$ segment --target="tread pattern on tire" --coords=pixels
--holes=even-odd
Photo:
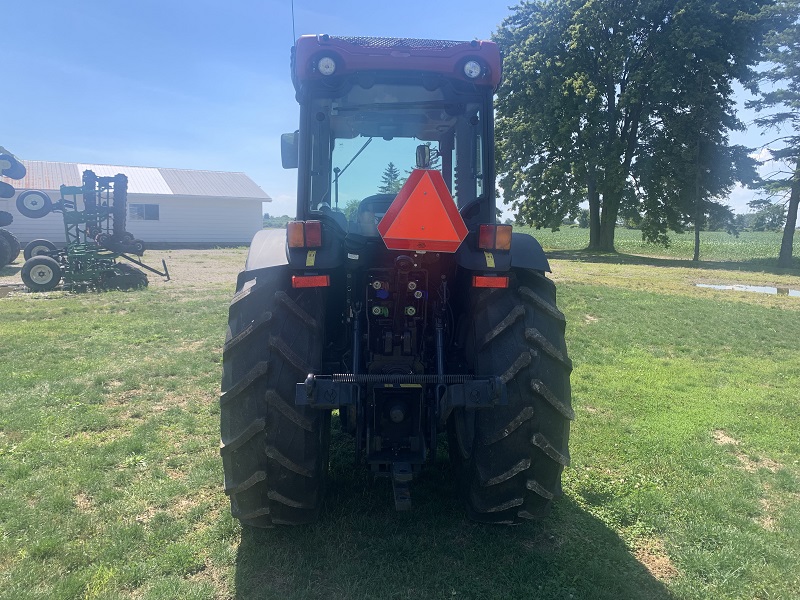
[[[12,252],[11,247],[7,240],[2,236],[0,236],[0,268],[1,268],[12,262],[11,256]]]
[[[290,280],[284,269],[277,268],[240,278],[240,289],[234,296],[229,309],[229,324],[223,355],[221,406],[221,453],[225,477],[225,490],[230,497],[232,515],[247,525],[261,527],[289,524],[294,525],[312,522],[317,518],[322,504],[327,467],[330,430],[330,412],[294,405],[295,384],[319,368],[323,343],[321,321],[324,311],[324,291],[317,289],[296,290],[283,288],[279,282]]]
[[[467,341],[468,361],[479,375],[500,375],[507,386],[509,405],[474,412],[474,440],[466,453],[459,447],[453,451],[458,455],[462,494],[466,502],[468,516],[477,521],[500,524],[514,524],[547,515],[554,498],[559,494],[561,473],[569,463],[568,441],[570,420],[574,419],[569,380],[572,364],[568,357],[564,340],[565,317],[555,304],[555,285],[542,274],[520,270],[514,272],[510,289],[491,292],[473,292],[469,317],[472,324]],[[452,418],[465,418],[463,411]],[[463,431],[455,424],[452,431]]]
[[[0,229],[0,237],[5,241],[8,246],[8,252],[6,258],[0,258],[0,267],[13,263],[19,256],[21,252],[21,246],[18,240],[11,232],[4,229]],[[2,255],[1,251],[0,255]]]

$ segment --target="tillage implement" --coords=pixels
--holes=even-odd
[[[23,250],[26,260],[21,271],[23,282],[31,291],[50,291],[62,281],[71,288],[90,286],[102,289],[130,289],[148,286],[146,273],[128,263],[169,279],[166,263],[162,260],[163,272],[140,261],[145,249],[144,243],[126,230],[128,178],[122,173],[111,177],[98,177],[91,169],[83,172],[81,186],[60,186],[60,200],[53,203],[45,192],[31,190],[21,193],[17,199],[17,210],[27,218],[41,218],[52,212],[60,212],[63,216],[66,246],[60,250],[53,242],[43,239],[31,241]]]

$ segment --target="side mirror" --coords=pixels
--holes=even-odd
[[[285,169],[297,168],[299,161],[299,130],[292,133],[286,133],[281,135],[281,149],[282,167]]]
[[[429,145],[424,144],[416,146],[416,169],[431,169],[431,150]]]

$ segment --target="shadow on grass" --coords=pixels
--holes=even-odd
[[[761,258],[744,261],[711,261],[701,260],[697,262],[687,259],[677,259],[654,257],[617,253],[608,253],[585,250],[557,250],[546,252],[549,259],[596,263],[682,268],[691,268],[705,270],[720,270],[743,271],[775,274],[780,275],[795,275],[800,274],[800,265],[796,259],[792,268],[778,268],[776,259]]]
[[[235,576],[236,598],[478,598],[482,599],[533,598],[619,598],[664,599],[672,597],[665,586],[657,580],[629,552],[617,534],[566,497],[558,502],[549,519],[512,528],[480,525],[467,521],[455,492],[448,463],[441,463],[429,468],[412,483],[413,510],[402,513],[395,512],[388,480],[372,481],[364,470],[344,464],[334,465],[326,497],[326,507],[318,524],[306,527],[264,530],[244,528],[238,551]]]

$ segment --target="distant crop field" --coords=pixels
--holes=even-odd
[[[776,259],[779,252],[782,234],[773,232],[741,232],[738,237],[724,232],[701,232],[700,260],[727,261],[744,261],[756,259]],[[615,234],[615,246],[617,251],[621,253],[681,259],[691,259],[694,251],[694,233],[690,231],[682,234],[669,233],[670,245],[666,249],[662,246],[643,242],[640,231],[628,229],[618,228]],[[548,229],[514,228],[534,236],[546,250],[579,250],[587,247],[589,240],[589,230],[575,227],[562,227],[559,231],[553,232]],[[800,232],[796,232],[794,239],[794,256],[800,258]]]
[[[442,439],[435,462],[412,485],[413,509],[395,513],[388,480],[372,480],[364,468],[353,466],[353,439],[334,428],[326,502],[319,524],[297,529],[245,530],[230,516],[219,455],[219,383],[228,305],[246,249],[148,251],[145,258],[156,263],[165,257],[174,279],[168,283],[152,277],[149,289],[129,292],[29,294],[14,287],[0,302],[0,599],[225,599],[388,598],[506,599],[511,598],[680,600],[798,598],[800,575],[800,297],[698,288],[696,283],[776,285],[800,291],[800,272],[777,271],[761,260],[709,259],[698,264],[667,254],[649,258],[576,252],[583,243],[544,238],[567,324],[567,341],[574,366],[572,386],[576,417],[571,432],[571,465],[564,474],[564,494],[547,520],[510,528],[480,526],[465,520]],[[18,283],[20,263],[0,269],[0,284]],[[622,251],[630,234],[617,238]]]

